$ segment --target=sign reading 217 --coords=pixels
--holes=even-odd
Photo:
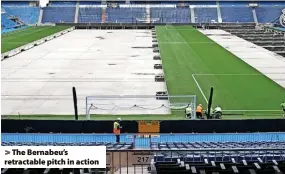
[[[285,27],[285,7],[282,11],[282,13],[279,20],[280,20],[280,24],[284,27]]]

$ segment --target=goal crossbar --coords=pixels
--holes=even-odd
[[[196,95],[166,95],[162,96],[158,95],[98,95],[94,96],[86,96],[86,118],[90,120],[91,111],[96,114],[101,115],[99,114],[110,115],[143,115],[145,114],[150,115],[154,115],[158,114],[160,115],[167,114],[171,114],[172,111],[179,111],[184,113],[185,108],[190,106],[193,112],[192,114],[192,118],[196,118],[195,112],[196,102]]]

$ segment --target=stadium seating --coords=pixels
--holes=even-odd
[[[11,15],[19,18],[20,21],[22,21],[27,24],[33,24],[37,23],[39,15],[39,13],[40,9],[38,7],[20,6],[6,6],[8,7],[4,7],[5,11]]]
[[[17,6],[28,6],[29,4],[29,2],[27,1],[1,1],[1,5],[4,7],[10,6],[9,7],[15,6],[19,7]]]
[[[74,143],[58,142],[2,142],[2,146],[106,146],[107,150],[120,150],[133,149],[133,143],[118,143],[120,144],[115,143],[111,143],[95,142],[78,142]]]
[[[252,10],[253,9],[249,7],[235,6],[236,7],[228,6],[224,6],[226,7],[221,7],[221,13],[223,22],[237,22],[241,23],[246,22],[254,22]]]
[[[115,23],[136,23],[140,21],[140,20],[137,19],[145,19],[146,17],[146,8],[107,8],[106,11],[106,22]]]
[[[101,3],[102,2],[88,1],[79,1],[79,4],[82,5],[100,5]]]
[[[23,169],[17,168],[9,168],[3,169],[1,170],[1,174],[39,174],[79,174],[84,173],[86,174],[90,172],[90,173],[95,174],[103,174],[109,170],[108,166],[106,169],[93,169],[69,168],[31,168],[27,168]]]
[[[101,10],[101,8],[91,7],[86,7],[84,8],[79,8],[79,22],[82,23],[90,23],[88,22],[100,23],[102,19]]]
[[[154,141],[151,145],[151,149],[158,150],[163,150],[182,149],[195,149],[208,148],[215,149],[220,148],[218,149],[231,148],[278,148],[285,148],[285,142],[280,142],[266,141],[256,142],[252,142],[246,141],[248,142],[194,142],[184,143],[180,142],[170,143],[154,143]]]
[[[155,23],[190,23],[191,16],[190,13],[190,9],[188,8],[158,8],[154,7],[156,8],[150,8],[150,12],[151,20],[155,20],[153,21]],[[154,19],[158,19],[156,20]]]
[[[76,2],[74,1],[67,2],[69,1],[59,2],[55,1],[51,1],[50,0],[49,7],[65,7],[69,6],[74,7],[76,6]]]
[[[75,14],[75,7],[45,7],[44,10],[43,14],[42,23],[63,23],[74,22]]]
[[[10,29],[16,26],[16,23],[14,21],[10,20],[8,15],[5,13],[1,13],[1,29]]]
[[[179,161],[171,162],[159,162],[152,164],[152,169],[151,173],[164,174],[179,174],[203,173],[207,174],[209,173],[230,174],[234,173],[253,174],[271,174],[284,172],[285,166],[285,162],[283,161],[278,162],[274,161],[268,162],[267,163],[261,162],[250,162],[246,161],[239,163],[230,162],[220,163],[214,162],[204,163],[206,162],[200,163],[190,163],[177,160]]]
[[[282,13],[282,9],[284,9],[285,8],[285,4],[284,6],[261,6],[257,8],[256,9],[257,19],[259,23],[266,23],[273,22],[279,19],[279,18]]]
[[[213,20],[217,22],[218,20],[217,12],[217,8],[196,8],[194,9],[195,13],[195,22],[198,23],[209,23]]]

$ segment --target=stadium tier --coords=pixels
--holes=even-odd
[[[43,13],[42,23],[70,23],[74,22],[75,12],[75,7],[67,7],[63,6],[65,7],[49,7],[45,8],[45,9]]]
[[[100,23],[102,19],[101,10],[103,9],[96,7],[84,7],[86,8],[82,7],[84,8],[79,8],[79,18],[78,22],[81,23],[87,23],[91,22],[96,23]]]
[[[254,22],[254,20],[252,12],[252,8],[248,7],[229,7],[225,6],[227,7],[221,7],[221,11],[223,22],[234,22],[241,23],[250,22]]]
[[[4,12],[2,13],[1,14],[1,28],[4,29],[9,29],[13,28],[17,25],[16,22],[12,21],[10,18],[9,20],[9,16]]]
[[[7,12],[10,15],[17,17],[21,21],[27,24],[46,23],[99,23],[222,23],[259,23],[278,22],[283,9],[285,8],[285,3],[283,2],[264,3],[260,2],[255,3],[257,6],[249,6],[249,2],[226,2],[222,1],[218,3],[216,2],[189,2],[183,4],[174,2],[152,2],[148,4],[135,3],[127,4],[121,2],[119,3],[111,3],[108,5],[103,5],[99,2],[79,2],[78,4],[75,2],[69,2],[51,1],[47,7],[40,8],[44,11],[40,16],[40,9],[37,3],[23,2],[15,2],[3,1],[2,6]],[[80,10],[76,10],[77,7]]]
[[[195,15],[195,22],[200,23],[208,23],[217,22],[218,20],[217,12],[217,8],[208,8],[202,7],[204,8],[196,8],[194,9]]]
[[[144,21],[146,17],[146,8],[107,8],[106,11],[105,18],[105,22],[108,23],[136,23],[136,22],[141,20]]]
[[[9,14],[15,17],[20,18],[18,19],[26,24],[34,24],[38,22],[39,14],[40,9],[37,7],[19,6],[4,6],[5,11]]]
[[[150,16],[151,20],[155,23],[190,23],[190,13],[189,8],[150,8]]]

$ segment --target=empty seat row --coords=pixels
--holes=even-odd
[[[244,161],[240,163],[230,162],[222,163],[218,163],[214,161],[210,161],[199,163],[189,163],[182,161],[178,160],[174,162],[154,162],[152,161],[151,167],[150,169],[152,173],[163,174],[171,174],[175,173],[184,174],[193,174],[197,173],[212,174],[212,173],[219,174],[230,174],[234,173],[253,174],[258,174],[256,173],[265,174],[272,174],[285,172],[285,162],[283,161],[274,161],[263,163],[265,162],[250,162]]]
[[[189,8],[150,8],[150,14],[151,22],[156,23],[190,23],[190,21],[191,17]]]
[[[69,142],[71,143],[63,142],[2,142],[2,146],[107,146],[105,147],[109,150],[117,150],[132,149],[133,147],[133,143],[112,143],[94,142]]]
[[[247,154],[245,153],[239,154],[239,152],[234,152],[231,154],[225,154],[227,153],[221,154],[213,154],[214,153],[216,152],[212,151],[212,154],[202,153],[198,154],[198,153],[188,152],[184,152],[184,153],[180,152],[164,153],[156,153],[156,155],[154,155],[154,161],[175,161],[178,159],[188,162],[201,162],[205,160],[211,161],[224,162],[228,162],[233,160],[237,162],[241,162],[242,160],[251,161],[258,161],[259,159],[263,161],[270,161],[274,160],[278,161],[283,160],[285,159],[285,155],[284,151],[282,152],[277,153],[251,154]]]
[[[45,7],[44,10],[42,19],[42,23],[73,23],[75,18],[75,7]]]
[[[7,6],[9,7],[4,7],[5,10],[9,15],[17,17],[21,21],[27,24],[34,24],[38,22],[39,15],[40,11],[40,8],[36,7],[22,6],[18,6],[12,7],[14,6]]]
[[[211,148],[285,148],[285,142],[279,141],[275,142],[271,141],[267,141],[255,142],[248,141],[246,142],[175,142],[159,143],[155,142],[151,143],[151,149],[158,149],[163,150],[170,149],[192,149]]]
[[[52,168],[28,168],[24,169],[8,168],[10,169],[6,168],[7,169],[3,168],[5,169],[1,169],[1,174],[23,174],[23,173],[27,174],[31,173],[29,174],[69,174],[74,173],[72,174],[90,173],[104,173],[110,170],[108,169],[110,168],[102,169],[92,169],[68,168],[58,168],[60,169]]]

